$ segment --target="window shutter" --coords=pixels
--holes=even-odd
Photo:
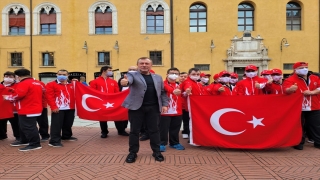
[[[98,27],[108,27],[112,26],[112,12],[106,12],[104,13],[95,13],[95,26]]]
[[[54,13],[50,13],[49,15],[47,14],[40,14],[40,24],[56,24],[56,14]]]
[[[20,14],[16,15],[14,14],[10,14],[9,17],[9,27],[25,27],[25,14]]]

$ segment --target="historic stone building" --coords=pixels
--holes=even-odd
[[[0,0],[0,7],[2,11],[0,22],[1,28],[0,45],[0,75],[8,70],[12,71],[22,67],[31,69],[33,76],[46,82],[54,78],[57,71],[63,68],[71,72],[72,77],[86,76],[89,81],[99,74],[99,68],[104,65],[112,65],[114,69],[119,69],[118,76],[119,72],[126,71],[129,66],[136,64],[137,57],[148,56],[154,60],[154,70],[161,75],[165,75],[167,69],[173,66],[185,71],[192,67],[198,67],[206,73],[216,73],[224,69],[242,74],[247,64],[256,64],[260,70],[276,68],[282,68],[286,74],[292,73],[292,63],[299,61],[308,61],[312,71],[319,71],[319,0],[252,0],[248,1],[234,0],[205,0],[201,1],[187,0],[55,0]]]

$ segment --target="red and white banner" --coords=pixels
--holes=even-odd
[[[122,107],[121,105],[126,97],[129,93],[129,90],[126,90],[119,93],[109,94],[103,93],[94,89],[84,85],[76,81],[75,96],[77,114],[79,118],[88,120],[107,121],[113,121],[128,120],[128,110]]]
[[[297,145],[301,140],[302,135],[301,120],[300,122],[303,94],[295,94],[291,95],[272,95],[250,96],[189,96],[189,108],[191,113],[190,136],[190,143],[203,146],[212,146],[228,148],[263,149],[270,148],[287,147]]]

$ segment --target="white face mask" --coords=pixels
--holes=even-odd
[[[273,81],[278,81],[282,79],[282,76],[280,75],[274,75],[276,76],[272,76]]]
[[[246,77],[251,78],[256,77],[257,76],[257,72],[245,72],[246,76]]]
[[[295,70],[296,74],[303,75],[307,75],[308,73],[308,68],[305,68],[301,69],[297,69]]]
[[[107,71],[107,74],[105,74],[109,77],[113,76],[113,72],[111,71]]]
[[[131,73],[135,72],[137,71],[127,71]]]
[[[4,78],[4,82],[7,83],[13,83],[15,79],[13,78]]]
[[[179,76],[175,74],[170,74],[169,73],[168,78],[172,80],[176,80]]]
[[[199,80],[200,78],[200,76],[194,76],[190,75],[189,77],[191,77],[189,78],[195,81]]]
[[[229,83],[231,78],[229,77],[220,77],[220,82],[227,83]]]
[[[268,79],[267,80],[271,79],[271,75],[262,75],[264,79]]]
[[[231,78],[230,80],[230,84],[231,82],[233,84],[238,82],[238,79],[235,79]]]
[[[205,83],[208,83],[209,82],[209,78],[201,78],[201,81]]]

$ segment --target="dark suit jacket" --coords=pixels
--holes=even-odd
[[[128,72],[127,77],[129,82],[129,86],[130,92],[123,103],[122,106],[131,110],[135,110],[139,109],[142,105],[144,96],[147,89],[147,86],[144,78],[140,73],[139,71],[135,72]],[[164,89],[164,85],[163,82],[162,77],[156,74],[151,74],[157,94],[159,107],[159,111],[161,112],[162,105],[163,106],[168,106],[168,102],[169,100]]]

